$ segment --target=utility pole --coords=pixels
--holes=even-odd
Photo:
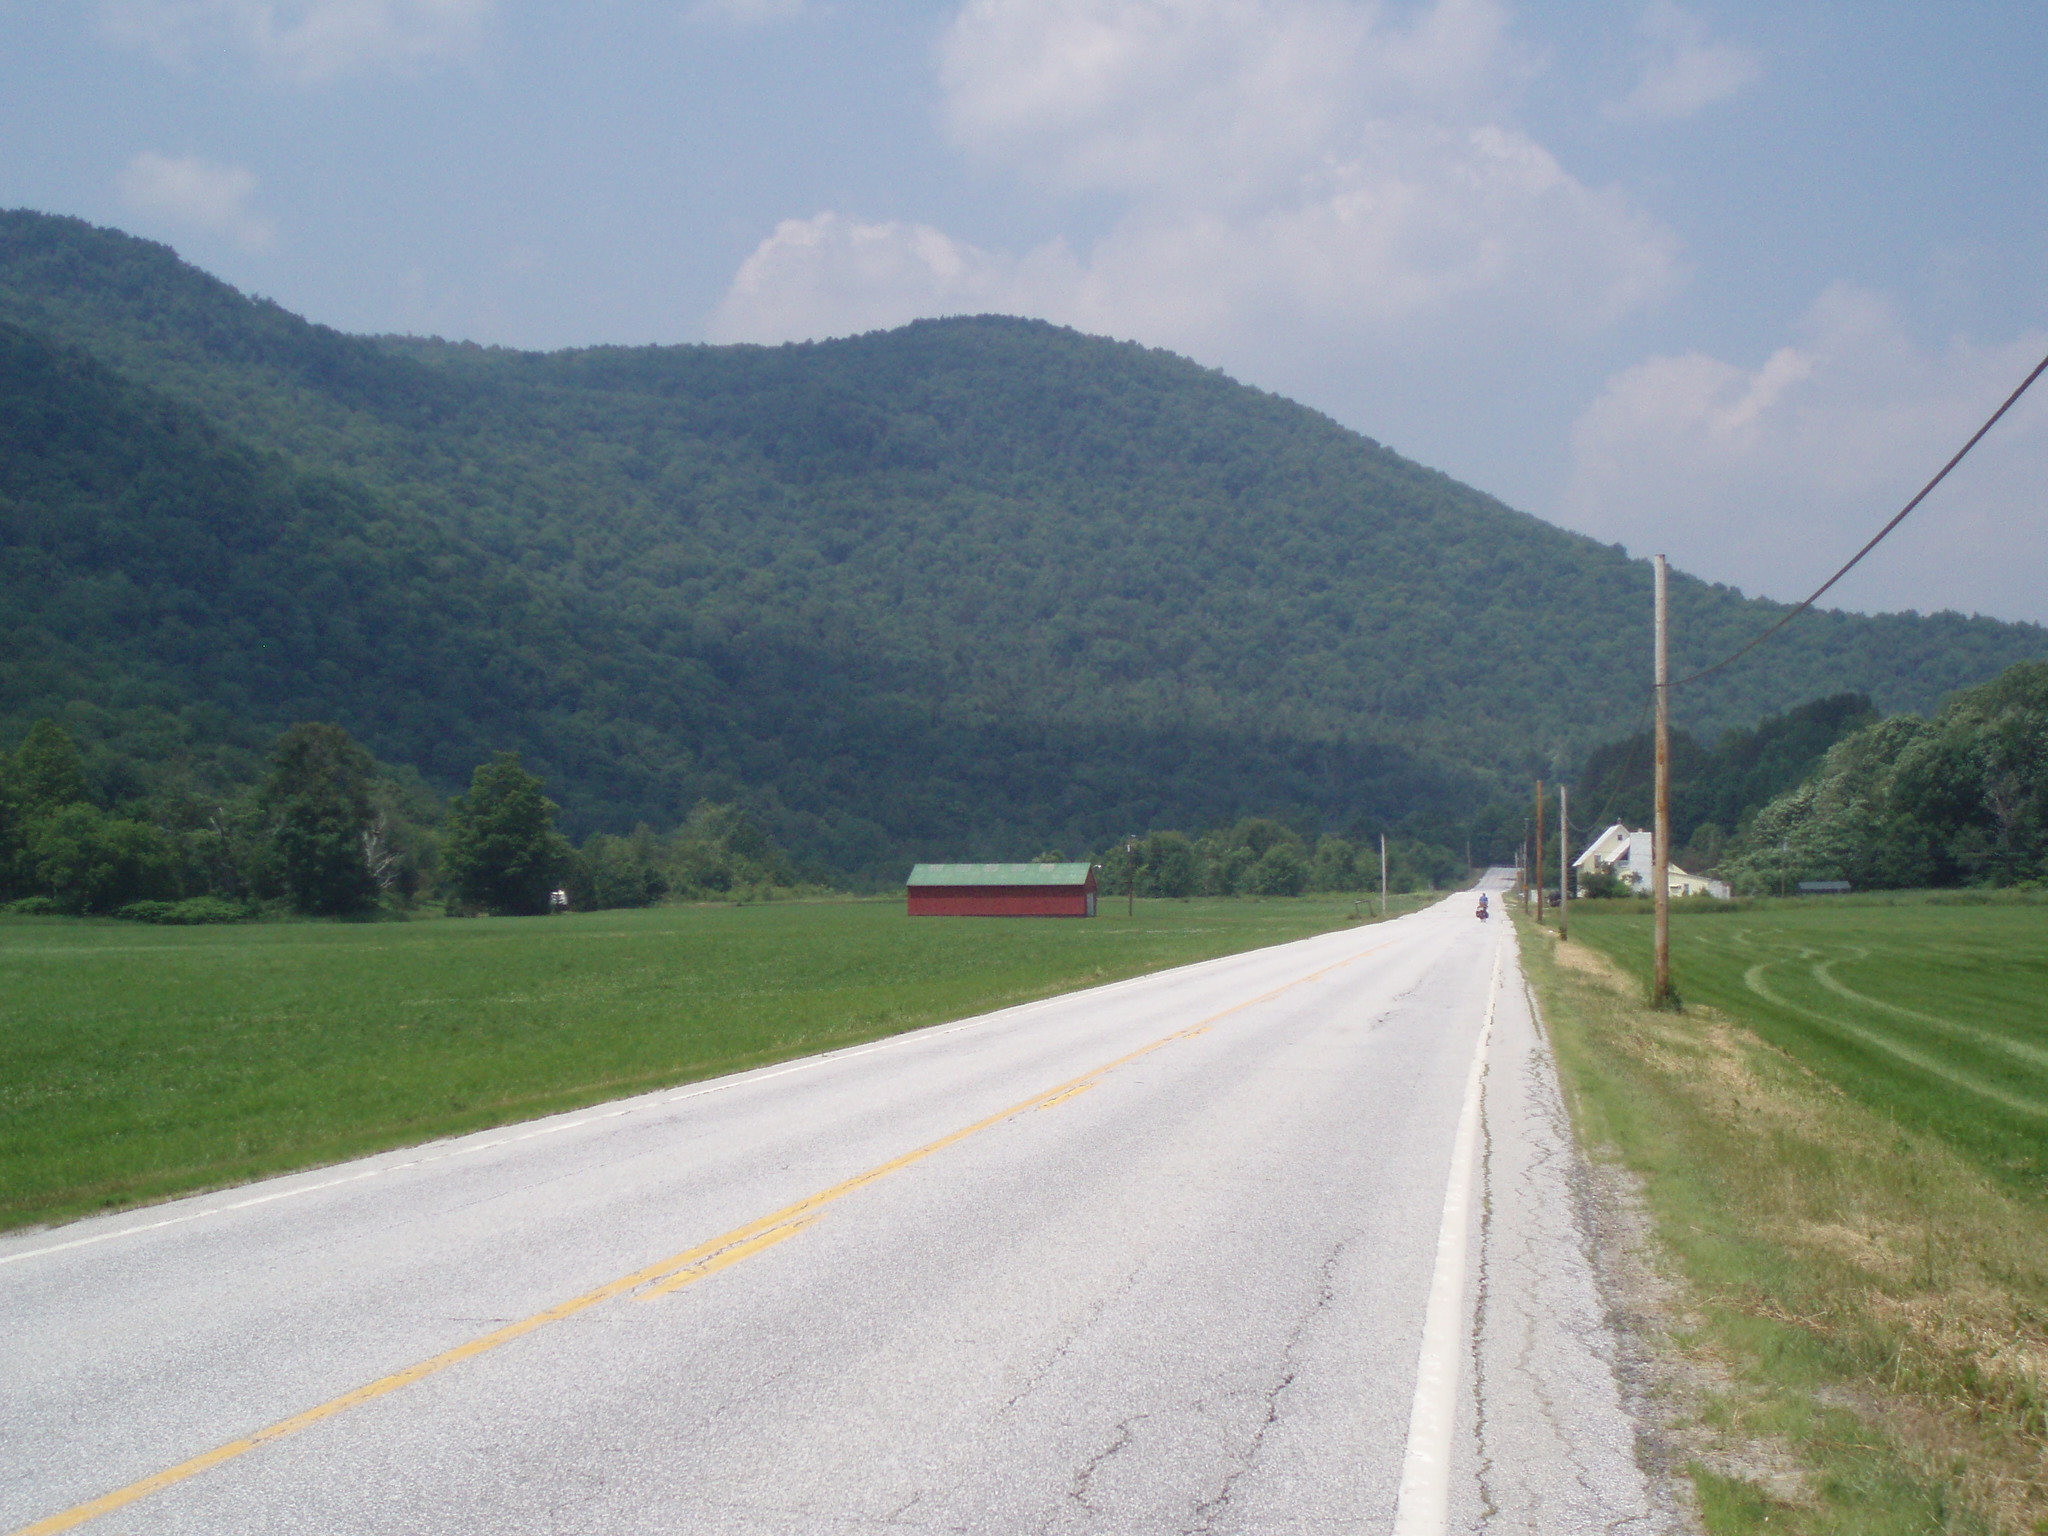
[[[1558,835],[1560,850],[1559,862],[1560,868],[1559,931],[1561,940],[1568,940],[1568,908],[1571,881],[1569,817],[1568,812],[1568,787],[1561,783],[1558,787],[1560,806]]]
[[[1536,895],[1536,917],[1539,924],[1543,922],[1545,907],[1545,883],[1548,878],[1545,857],[1545,824],[1544,783],[1540,777],[1536,781],[1534,848],[1535,852]]]
[[[1669,877],[1670,791],[1668,615],[1666,558],[1659,553],[1654,559],[1655,799],[1653,839],[1653,907],[1654,946],[1652,1007],[1668,1007],[1672,1000],[1669,954]]]
[[[1137,863],[1136,850],[1136,836],[1130,833],[1127,837],[1127,916],[1134,917],[1135,899],[1135,883]]]
[[[1386,837],[1384,831],[1379,835],[1380,853],[1381,895],[1380,915],[1383,920],[1388,917],[1388,867]]]

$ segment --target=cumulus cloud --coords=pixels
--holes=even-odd
[[[269,250],[277,233],[273,221],[249,207],[258,182],[248,169],[213,162],[195,155],[171,157],[151,150],[136,155],[120,173],[116,186],[127,208],[144,218],[162,220],[210,234],[226,236],[249,251]]]
[[[1601,538],[1668,554],[1685,569],[1780,599],[1797,599],[1820,583],[1919,489],[2048,349],[2048,334],[2028,334],[1995,346],[1959,341],[1934,349],[1915,342],[1883,295],[1840,284],[1821,294],[1791,341],[1751,368],[1699,353],[1656,357],[1617,374],[1575,424],[1564,522]],[[1935,494],[1828,599],[1859,607],[1980,610],[2008,617],[2048,620],[2048,518],[2043,517],[2041,485],[2048,480],[2048,397],[2024,400]]]
[[[496,0],[104,0],[101,10],[102,32],[114,42],[146,50],[167,64],[185,66],[198,56],[228,52],[243,55],[270,77],[312,83],[369,69],[405,69],[468,56],[476,49]]]
[[[1626,97],[1607,106],[1608,115],[1619,120],[1664,121],[1683,119],[1736,94],[1761,76],[1760,64],[1753,53],[1728,43],[1710,41],[1702,22],[1670,0],[1653,0],[1641,19],[1641,29],[1648,42],[1648,59],[1638,83]]]
[[[782,224],[746,261],[710,326],[719,338],[775,340],[828,334],[975,307],[1022,312],[1183,349],[1272,378],[1279,358],[1435,325],[1558,333],[1597,328],[1652,301],[1676,280],[1676,240],[1618,192],[1586,186],[1508,118],[1502,104],[1528,66],[1512,46],[1498,0],[1434,0],[1401,20],[1358,0],[968,0],[943,34],[937,58],[946,132],[974,162],[1059,197],[1110,202],[1108,229],[1078,251],[1059,238],[1019,254],[978,250],[924,224],[865,223],[839,212]]]
[[[862,222],[827,211],[812,218],[784,220],[740,268],[711,328],[718,339],[781,340],[891,328],[915,318],[1001,309],[1016,289],[1017,264],[956,240],[932,226],[897,222]]]

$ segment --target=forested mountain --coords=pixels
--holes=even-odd
[[[147,775],[150,764],[232,758],[296,719],[331,719],[447,790],[496,748],[516,748],[547,780],[573,831],[675,825],[701,797],[744,802],[800,857],[844,874],[891,875],[911,856],[984,857],[1097,846],[1121,833],[1275,813],[1301,825],[1463,833],[1503,787],[1635,725],[1647,669],[1648,566],[1505,507],[1300,407],[1173,356],[1031,322],[982,316],[791,347],[600,348],[543,355],[411,339],[347,337],[235,292],[153,244],[66,218],[0,213],[0,602],[10,643],[0,671],[0,746],[44,713],[63,717],[104,776]],[[1955,616],[1827,615],[1803,620],[1751,665],[1689,690],[1682,723],[1710,735],[1822,694],[1855,689],[1883,709],[1920,708],[2048,648],[2042,629]],[[1675,665],[1709,661],[1783,610],[1682,576],[1674,581]]]

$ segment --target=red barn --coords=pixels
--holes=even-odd
[[[917,864],[908,878],[908,915],[1091,917],[1096,916],[1097,886],[1095,866],[1086,863],[1032,864]]]

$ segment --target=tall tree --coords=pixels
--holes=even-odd
[[[547,911],[549,899],[572,854],[565,840],[554,830],[558,807],[543,794],[543,781],[523,768],[517,753],[505,752],[475,770],[470,789],[451,802],[443,855],[444,866],[459,901],[499,914],[539,914]]]
[[[0,753],[0,900],[34,891],[44,895],[42,875],[30,853],[30,831],[35,824],[68,805],[87,803],[89,798],[82,760],[74,742],[60,726],[48,718],[36,721],[16,754]]]
[[[289,728],[272,747],[272,768],[261,792],[290,897],[299,911],[337,916],[367,910],[375,906],[380,891],[367,855],[373,816],[371,793],[375,761],[339,724],[303,723]]]
[[[9,777],[8,794],[23,815],[30,818],[91,799],[81,756],[71,736],[56,722],[45,717],[34,724],[14,756]]]

